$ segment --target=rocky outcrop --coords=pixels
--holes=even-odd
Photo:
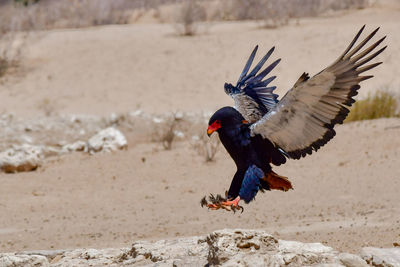
[[[361,256],[345,253],[338,253],[331,248],[318,243],[307,243],[279,240],[264,231],[258,230],[232,230],[226,229],[213,232],[206,236],[191,237],[157,241],[158,242],[138,241],[133,243],[131,248],[115,249],[79,249],[67,251],[35,251],[19,253],[8,253],[0,254],[0,267],[19,266],[136,266],[264,266],[328,266],[333,267],[338,266],[353,267],[376,266],[400,266],[400,248],[383,249],[373,248],[363,248]]]

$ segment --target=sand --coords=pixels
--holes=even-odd
[[[221,148],[214,163],[205,163],[188,142],[177,142],[169,152],[156,143],[138,143],[126,133],[129,143],[128,150],[90,156],[83,153],[75,153],[51,159],[35,172],[12,174],[0,173],[0,252],[39,249],[59,249],[85,247],[124,247],[139,239],[156,239],[204,234],[220,228],[246,228],[265,229],[282,239],[324,243],[341,251],[357,252],[363,246],[391,247],[394,242],[400,242],[400,119],[381,119],[372,121],[351,123],[337,127],[337,137],[317,153],[298,161],[293,161],[273,170],[290,178],[295,189],[289,192],[268,192],[258,195],[255,201],[245,207],[244,214],[232,214],[222,211],[210,211],[200,207],[199,200],[208,193],[223,193],[229,186],[235,167],[228,154]],[[212,111],[224,105],[232,105],[232,100],[223,93],[223,82],[236,80],[252,48],[257,44],[266,51],[275,44],[277,48],[273,58],[282,57],[282,61],[276,69],[278,92],[282,95],[305,70],[313,75],[329,64],[341,53],[360,27],[366,23],[369,31],[381,25],[379,36],[387,35],[388,50],[377,58],[385,63],[372,72],[376,77],[362,85],[361,97],[382,88],[397,92],[400,84],[398,65],[400,54],[399,7],[377,6],[369,9],[353,11],[332,17],[305,19],[295,24],[272,30],[260,29],[253,22],[215,23],[202,34],[189,38],[176,37],[172,26],[160,24],[138,24],[123,26],[107,26],[76,30],[60,30],[43,33],[41,38],[28,47],[25,59],[18,73],[10,76],[0,84],[1,112],[12,112],[21,117],[34,118],[43,114],[92,114],[102,116],[113,112],[122,113],[138,109],[157,114],[174,111]]]

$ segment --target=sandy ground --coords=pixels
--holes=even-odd
[[[199,201],[204,195],[210,193],[223,193],[228,187],[235,170],[234,164],[225,151],[220,150],[214,163],[205,164],[187,142],[177,142],[171,151],[164,151],[159,144],[137,144],[128,132],[129,147],[126,151],[90,156],[79,152],[54,159],[33,173],[0,174],[0,251],[73,248],[78,247],[124,247],[138,239],[155,239],[202,234],[221,228],[254,228],[265,229],[284,239],[325,243],[339,250],[354,252],[363,246],[391,247],[394,242],[400,242],[400,119],[383,119],[372,121],[352,123],[337,127],[337,137],[317,153],[299,161],[292,161],[274,170],[289,177],[296,189],[289,192],[269,192],[257,195],[257,201],[245,206],[244,214],[231,214],[221,211],[214,212],[200,208]],[[399,8],[373,8],[352,12],[336,17],[301,20],[300,25],[292,25],[274,30],[259,29],[252,23],[218,23],[209,28],[207,33],[191,38],[179,38],[173,35],[173,27],[166,25],[144,25],[112,26],[78,30],[65,30],[46,33],[40,40],[29,47],[21,73],[7,78],[0,86],[1,112],[13,112],[19,116],[35,117],[48,111],[59,113],[84,113],[102,115],[139,109],[156,113],[180,110],[188,111],[211,110],[232,103],[222,90],[223,82],[236,80],[251,49],[259,43],[263,51],[277,45],[275,57],[282,57],[283,61],[275,71],[279,76],[276,82],[282,95],[304,70],[314,74],[330,63],[339,55],[356,32],[366,22],[369,30],[382,25],[380,36],[387,33],[389,49],[378,59],[386,62],[372,73],[377,76],[362,87],[362,94],[384,87],[394,91],[399,89],[398,65],[400,52]]]
[[[235,170],[233,162],[223,150],[219,152],[215,163],[206,164],[190,146],[183,142],[179,143],[170,151],[163,150],[156,144],[131,145],[127,151],[90,156],[80,153],[72,154],[50,162],[36,172],[0,175],[0,234],[1,240],[0,251],[82,247],[116,247],[127,246],[135,239],[155,239],[202,234],[221,228],[249,228],[266,229],[281,238],[305,241],[322,242],[340,250],[355,251],[365,245],[390,247],[392,243],[400,241],[400,160],[400,119],[382,119],[373,121],[347,124],[338,128],[338,136],[319,152],[300,161],[294,161],[275,169],[278,173],[289,177],[293,183],[295,190],[288,192],[266,192],[257,196],[256,201],[246,206],[243,214],[232,214],[222,211],[209,211],[200,207],[199,201],[207,193],[223,193],[228,187]]]

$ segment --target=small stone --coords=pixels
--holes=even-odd
[[[62,147],[61,152],[62,153],[64,153],[76,151],[85,151],[87,148],[87,143],[83,141],[77,141],[71,144],[67,144]]]
[[[15,146],[12,148],[7,150],[0,153],[0,167],[5,173],[23,172],[36,170],[42,163],[44,158],[44,151],[43,147],[39,146],[35,146],[26,144],[19,146]]]
[[[109,152],[114,151],[118,149],[122,149],[127,147],[127,141],[124,135],[118,130],[112,127],[111,127],[104,129],[99,132],[95,135],[90,138],[88,142],[88,150],[91,154],[102,151],[107,152]]]

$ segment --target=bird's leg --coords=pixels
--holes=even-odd
[[[232,211],[240,210],[241,209],[243,213],[243,207],[239,205],[239,201],[241,200],[240,196],[237,196],[235,199],[231,200],[229,200],[221,202],[221,206],[224,207],[230,207]]]
[[[240,200],[240,196],[237,196],[235,199],[221,202],[222,205],[229,206],[239,206],[238,204]]]

